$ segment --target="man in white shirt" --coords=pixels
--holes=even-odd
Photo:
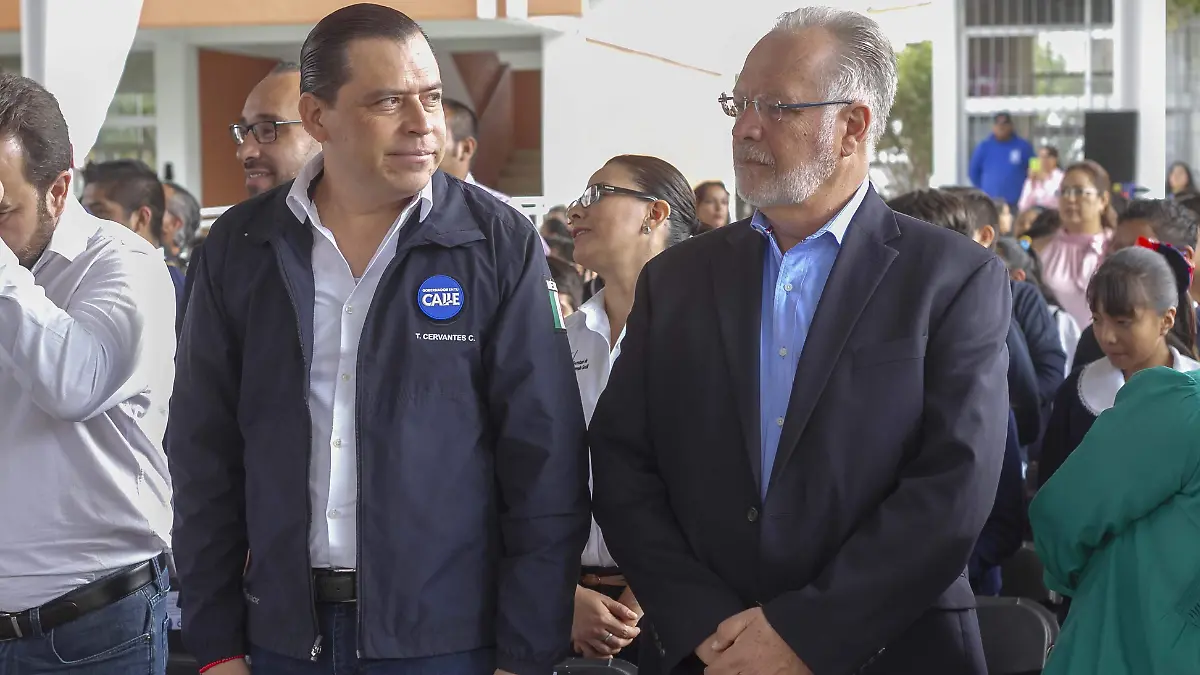
[[[445,97],[442,104],[446,121],[446,151],[439,168],[446,173],[467,183],[477,186],[500,201],[516,208],[512,198],[500,191],[478,182],[472,174],[472,167],[478,148],[478,117],[465,103]],[[550,247],[543,237],[541,243],[544,255],[550,256]]]
[[[446,119],[446,152],[439,167],[448,174],[471,184],[477,185],[501,201],[507,203],[511,203],[510,196],[477,182],[471,172],[475,156],[478,149],[478,117],[465,103],[446,97],[442,103]]]
[[[393,8],[359,3],[337,10],[317,23],[304,43],[300,118],[323,152],[301,170],[291,187],[261,194],[228,210],[213,226],[197,265],[181,339],[170,432],[176,515],[175,551],[181,590],[183,641],[209,675],[247,675],[249,655],[255,675],[370,673],[377,675],[549,675],[569,639],[574,585],[588,528],[585,426],[554,284],[532,227],[514,209],[438,170],[445,139],[440,72],[420,26]]]
[[[149,243],[120,225],[89,216],[71,195],[71,147],[66,125],[55,98],[31,79],[0,74],[0,339],[0,507],[6,515],[0,531],[0,675],[52,672],[97,675],[165,672],[166,557],[171,525],[171,490],[162,443],[173,376],[174,310],[172,286],[163,258]]]

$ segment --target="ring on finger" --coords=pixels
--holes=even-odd
[[[610,644],[610,642],[614,636],[611,632],[606,632],[605,637],[604,635],[603,641],[606,645]]]

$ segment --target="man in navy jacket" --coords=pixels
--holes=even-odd
[[[368,667],[379,675],[419,673],[548,675],[568,643],[579,560],[589,529],[585,428],[554,285],[536,233],[515,209],[437,170],[445,135],[438,64],[418,26],[400,12],[376,5],[353,5],[330,14],[312,30],[303,48],[301,118],[323,150],[294,181],[233,207],[214,224],[198,266],[182,336],[169,439],[176,512],[175,537],[185,644],[210,675],[246,674],[248,653],[256,673],[339,673]]]

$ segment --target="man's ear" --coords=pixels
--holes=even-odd
[[[152,211],[148,206],[143,206],[131,213],[129,223],[129,229],[145,238],[151,233]]]
[[[986,248],[990,249],[996,240],[996,228],[991,225],[983,225],[976,233],[977,242]]]
[[[70,171],[64,171],[58,175],[47,191],[45,198],[47,210],[56,221],[65,210],[66,200],[71,197],[71,187],[72,175]]]
[[[469,166],[478,148],[478,143],[476,138],[472,137],[468,137],[461,142],[461,160]]]
[[[330,105],[310,92],[301,93],[299,104],[300,119],[305,130],[317,143],[324,143],[329,137],[329,133],[323,125],[323,114]]]

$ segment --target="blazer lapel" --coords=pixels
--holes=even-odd
[[[894,214],[871,187],[845,235],[837,258],[824,289],[797,366],[778,449],[771,473],[772,483],[791,457],[854,327],[897,253],[884,242],[899,235]]]
[[[713,256],[711,275],[721,337],[725,348],[738,416],[742,427],[745,447],[756,485],[761,485],[762,468],[759,417],[759,350],[763,256],[766,242],[762,236],[751,228],[748,220],[732,225],[726,242],[731,249],[728,255]]]

